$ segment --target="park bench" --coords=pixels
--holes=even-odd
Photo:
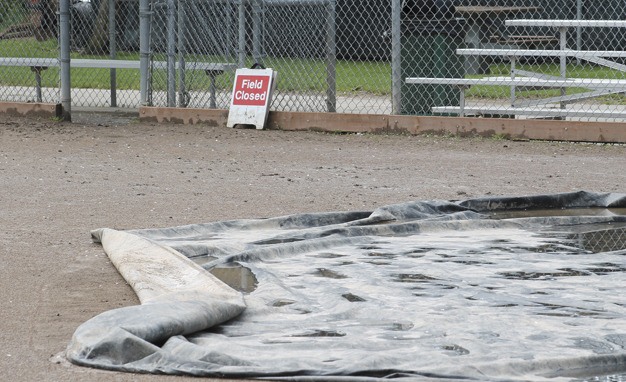
[[[60,67],[60,60],[56,58],[7,57],[0,57],[0,66],[11,66],[30,67],[35,75],[36,101],[42,103],[42,85],[41,72],[51,67]],[[226,63],[192,62],[185,62],[185,70],[197,70],[204,71],[210,80],[210,108],[216,108],[216,77],[226,71],[230,71],[236,69],[236,64]],[[70,59],[70,68],[94,68],[117,69],[140,69],[140,61],[136,60],[94,59]],[[153,69],[165,70],[169,67],[167,61],[152,61],[151,65]],[[180,69],[180,63],[177,61],[174,66],[176,70]],[[113,93],[116,89],[111,89]]]

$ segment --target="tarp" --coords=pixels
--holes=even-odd
[[[302,214],[265,219],[236,220],[167,228],[121,231],[100,228],[91,233],[138,295],[142,304],[105,312],[84,323],[76,331],[67,350],[67,358],[76,364],[119,371],[239,378],[262,378],[295,380],[446,379],[505,380],[564,380],[626,373],[626,194],[578,192],[561,194],[514,197],[490,197],[460,201],[414,201],[366,211]]]

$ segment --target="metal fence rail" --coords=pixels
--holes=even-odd
[[[278,70],[278,83],[272,106],[273,110],[390,114],[441,115],[461,115],[590,120],[622,120],[626,113],[625,59],[626,33],[626,4],[613,0],[603,2],[514,0],[504,1],[491,0],[427,1],[405,0],[10,0],[0,11],[0,101],[70,102],[74,106],[135,108],[142,105],[214,108],[228,108],[235,69],[258,63]],[[134,63],[127,65],[95,65],[108,59]],[[57,60],[43,65],[31,65],[34,58]],[[555,80],[569,81],[555,88]],[[597,86],[600,80],[607,80],[607,87]],[[62,69],[70,57],[65,76]],[[442,83],[441,78],[457,80]]]

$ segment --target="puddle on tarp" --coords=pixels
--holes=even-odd
[[[250,293],[254,291],[258,284],[258,280],[252,271],[248,268],[236,263],[232,264],[227,264],[219,265],[209,269],[209,272],[218,279],[237,291],[245,293]],[[193,262],[201,266],[217,259],[218,258],[213,256],[202,255],[202,256],[189,257]]]
[[[490,215],[492,218],[503,219],[519,218],[538,217],[563,216],[626,216],[626,208],[570,208],[568,209],[534,209],[493,211]]]
[[[626,222],[613,222],[609,223],[582,224],[565,228],[570,232],[564,236],[565,244],[573,245],[581,249],[597,253],[617,251],[626,249]],[[608,216],[626,216],[626,208],[574,208],[572,209],[548,209],[526,210],[500,211],[493,212],[489,216],[496,219],[505,219],[545,217],[565,217],[588,216],[599,217]]]
[[[594,230],[572,234],[570,238],[574,240],[574,244],[580,248],[595,253],[618,251],[626,249],[626,227],[621,227],[617,228]]]
[[[249,293],[253,292],[256,289],[258,282],[254,274],[249,268],[238,265],[230,265],[226,266],[220,266],[210,269],[209,272],[226,284],[232,288],[240,292]]]
[[[508,227],[421,231],[411,235],[373,236],[356,245],[350,243],[306,251],[297,255],[274,257],[269,261],[246,259],[262,281],[277,280],[275,286],[258,288],[245,297],[250,306],[242,318],[191,340],[214,349],[237,346],[268,350],[268,354],[280,354],[285,359],[309,360],[327,352],[333,364],[351,367],[359,360],[381,354],[401,365],[446,365],[453,359],[455,364],[473,366],[503,357],[510,362],[522,360],[540,363],[556,354],[568,357],[611,355],[620,351],[617,342],[626,338],[626,329],[620,323],[626,308],[617,286],[626,273],[626,266],[620,253],[596,254],[593,249],[622,247],[625,241],[626,227],[611,224],[538,228],[534,230]],[[222,272],[235,270],[227,268],[211,271],[229,284]],[[384,350],[371,353],[369,345],[384,344]]]

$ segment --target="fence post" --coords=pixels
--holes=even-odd
[[[255,63],[261,64],[262,52],[261,46],[262,42],[262,5],[261,0],[252,0],[253,32],[253,59]]]
[[[178,0],[178,40],[179,74],[179,99],[178,103],[180,107],[186,107],[189,101],[187,96],[186,85],[185,59],[186,49],[187,22],[186,13],[185,0]]]
[[[226,26],[225,27],[226,31],[225,32],[225,39],[224,46],[225,44],[224,52],[224,56],[228,57],[229,60],[235,58],[233,53],[234,49],[232,41],[233,39],[233,3],[229,0],[224,6],[224,17]]]
[[[238,67],[243,69],[246,65],[245,63],[246,55],[246,44],[245,21],[245,0],[238,0]]]
[[[582,50],[582,27],[577,25],[576,30],[576,50]],[[583,7],[582,0],[577,0],[576,5],[576,19],[578,20],[582,20],[582,13]],[[582,61],[579,57],[576,61],[577,65],[581,65]]]
[[[400,114],[401,108],[401,89],[402,85],[401,54],[401,0],[392,0],[391,4],[392,28],[391,32],[392,64],[392,114]]]
[[[327,72],[327,96],[326,103],[328,112],[336,112],[336,0],[329,0],[327,6],[327,56],[326,60]]]
[[[175,65],[176,59],[175,54],[176,56],[176,7],[175,0],[168,0],[167,3],[167,107],[176,107],[176,70]]]
[[[71,87],[70,64],[70,0],[60,0],[59,5],[59,24],[60,60],[61,101],[63,112],[62,119],[66,121],[71,121]]]
[[[108,18],[109,46],[109,56],[112,60],[116,58],[116,33],[115,10],[115,0],[108,0]],[[110,72],[110,87],[111,107],[117,107],[116,94],[116,69],[111,67]]]
[[[139,3],[140,31],[140,104],[143,106],[150,104],[148,86],[149,88],[150,52],[150,27],[151,21],[150,0],[140,0]]]

